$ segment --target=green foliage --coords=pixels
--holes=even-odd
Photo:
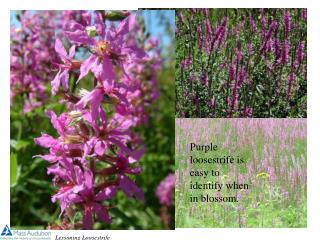
[[[13,186],[16,184],[17,180],[18,173],[18,169],[16,155],[13,153],[11,153],[10,156],[10,185]]]

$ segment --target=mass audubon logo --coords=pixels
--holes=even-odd
[[[34,240],[32,239],[39,240],[51,240],[51,233],[50,231],[38,230],[11,230],[7,224],[3,229],[1,233],[0,239],[3,240]]]
[[[7,226],[9,225],[6,225],[3,230],[1,234],[1,236],[12,236],[12,233],[9,227]]]

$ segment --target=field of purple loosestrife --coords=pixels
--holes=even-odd
[[[306,119],[238,119],[176,119],[176,227],[302,227],[307,227],[307,123]],[[190,158],[191,154],[194,159],[201,159],[228,156],[240,157],[244,160],[244,164],[191,163]],[[196,181],[208,184],[213,183],[226,184],[220,191],[208,188],[202,189],[190,189],[191,182],[194,186]],[[200,145],[217,144],[217,152],[190,151],[189,144],[194,143]],[[197,169],[200,172],[215,170],[220,172],[220,176],[211,176],[203,177],[191,176],[191,172]],[[209,202],[205,201],[192,202],[189,197],[198,195],[218,197]],[[248,188],[227,190],[226,185],[235,181],[238,184],[248,184]],[[236,197],[227,199],[230,195]]]
[[[176,12],[176,117],[225,117],[229,118],[273,117],[283,118],[288,117],[306,117],[307,111],[307,9],[182,9]]]
[[[174,159],[174,108],[173,104],[174,64],[172,53],[174,32],[174,11],[106,11],[11,11],[11,105],[10,174],[11,228],[20,229],[169,229],[174,226]],[[155,36],[156,32],[161,33],[166,39],[166,44],[160,36]]]

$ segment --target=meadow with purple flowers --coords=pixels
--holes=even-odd
[[[225,227],[307,227],[307,119],[239,119],[176,119],[176,227],[194,227],[198,228]],[[233,189],[229,190],[222,188],[221,192],[210,189],[201,190],[195,189],[190,190],[190,182],[198,180],[205,183],[216,182],[225,184],[235,181],[240,184],[249,184],[249,189]],[[235,165],[229,164],[190,164],[190,154],[195,158],[231,156],[239,156],[246,160],[244,164]],[[207,194],[219,197],[235,196],[238,201],[210,202],[190,202],[190,195]],[[216,153],[190,152],[189,146],[191,142],[199,144],[217,144],[219,149]],[[195,169],[220,171],[220,176],[210,176],[205,179],[190,176],[190,171]]]
[[[173,11],[149,12],[156,22],[166,29],[165,35],[169,42],[165,45],[148,31],[143,15],[147,12],[121,11],[14,11],[15,23],[11,27],[11,140],[10,172],[11,180],[11,224],[12,228],[79,229],[169,229],[173,227],[174,217],[173,139],[174,135],[173,108],[167,107],[173,100],[173,58],[170,54],[173,46]]]
[[[176,54],[176,117],[225,117],[229,118],[244,117],[248,118],[255,117],[276,117],[280,118],[291,117],[306,117],[307,113],[307,9],[179,9],[176,15],[176,37],[177,41]]]

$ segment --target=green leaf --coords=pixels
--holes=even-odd
[[[19,151],[21,149],[23,149],[27,147],[30,143],[29,141],[25,140],[21,140],[17,141],[17,142],[15,147],[17,151],[18,150]]]
[[[129,14],[124,11],[120,11],[114,10],[116,11],[105,11],[104,17],[108,20],[111,21],[120,21],[124,19],[128,16],[128,15]]]
[[[18,168],[17,159],[15,154],[11,152],[10,157],[10,185],[13,186],[16,184],[18,175]]]
[[[14,148],[16,148],[17,141],[13,139],[10,139],[10,146]]]
[[[12,139],[10,141],[10,146],[16,150],[18,151],[22,149],[27,147],[30,143],[29,141],[25,140],[17,140],[19,141]]]
[[[262,92],[264,89],[264,87],[260,84],[256,86],[256,88],[260,95],[264,93]]]

